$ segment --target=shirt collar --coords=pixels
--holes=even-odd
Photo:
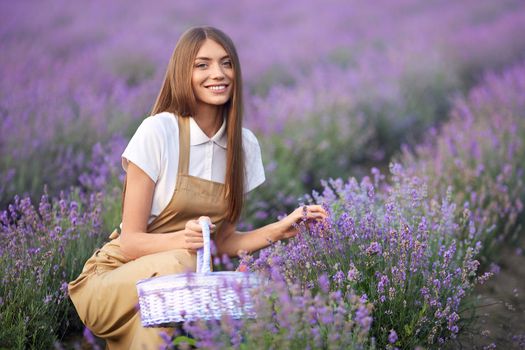
[[[227,148],[226,124],[224,118],[220,128],[213,137],[209,138],[202,130],[195,121],[192,116],[190,119],[190,145],[194,146],[195,145],[199,145],[207,142],[212,141],[221,147],[225,149]]]

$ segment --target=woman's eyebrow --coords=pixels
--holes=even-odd
[[[196,57],[196,60],[204,60],[208,61],[212,59],[211,58],[205,57]],[[220,58],[220,60],[222,60],[226,58],[229,58],[229,55],[227,55]]]

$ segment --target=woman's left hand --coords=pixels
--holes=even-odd
[[[297,208],[290,214],[283,219],[278,222],[278,224],[282,225],[282,237],[279,239],[287,239],[296,236],[299,232],[296,225],[302,222],[306,222],[321,221],[326,219],[328,215],[324,208],[320,205],[306,205]]]

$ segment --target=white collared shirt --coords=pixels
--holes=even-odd
[[[167,206],[175,190],[179,155],[179,133],[177,119],[172,113],[164,112],[145,119],[138,128],[122,155],[122,167],[127,171],[128,162],[132,162],[144,171],[155,183],[155,188],[149,223]],[[214,136],[210,138],[202,131],[193,118],[190,118],[190,152],[189,175],[221,183],[225,183],[227,144],[226,125],[225,121]],[[265,179],[264,171],[259,144],[255,136],[250,130],[243,128],[242,132],[246,171],[245,192],[250,191],[260,185]]]

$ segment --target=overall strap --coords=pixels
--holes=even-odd
[[[189,172],[189,164],[190,142],[190,117],[185,117],[179,116],[177,117],[179,129],[179,154],[178,171],[178,175],[182,174],[187,175]]]

